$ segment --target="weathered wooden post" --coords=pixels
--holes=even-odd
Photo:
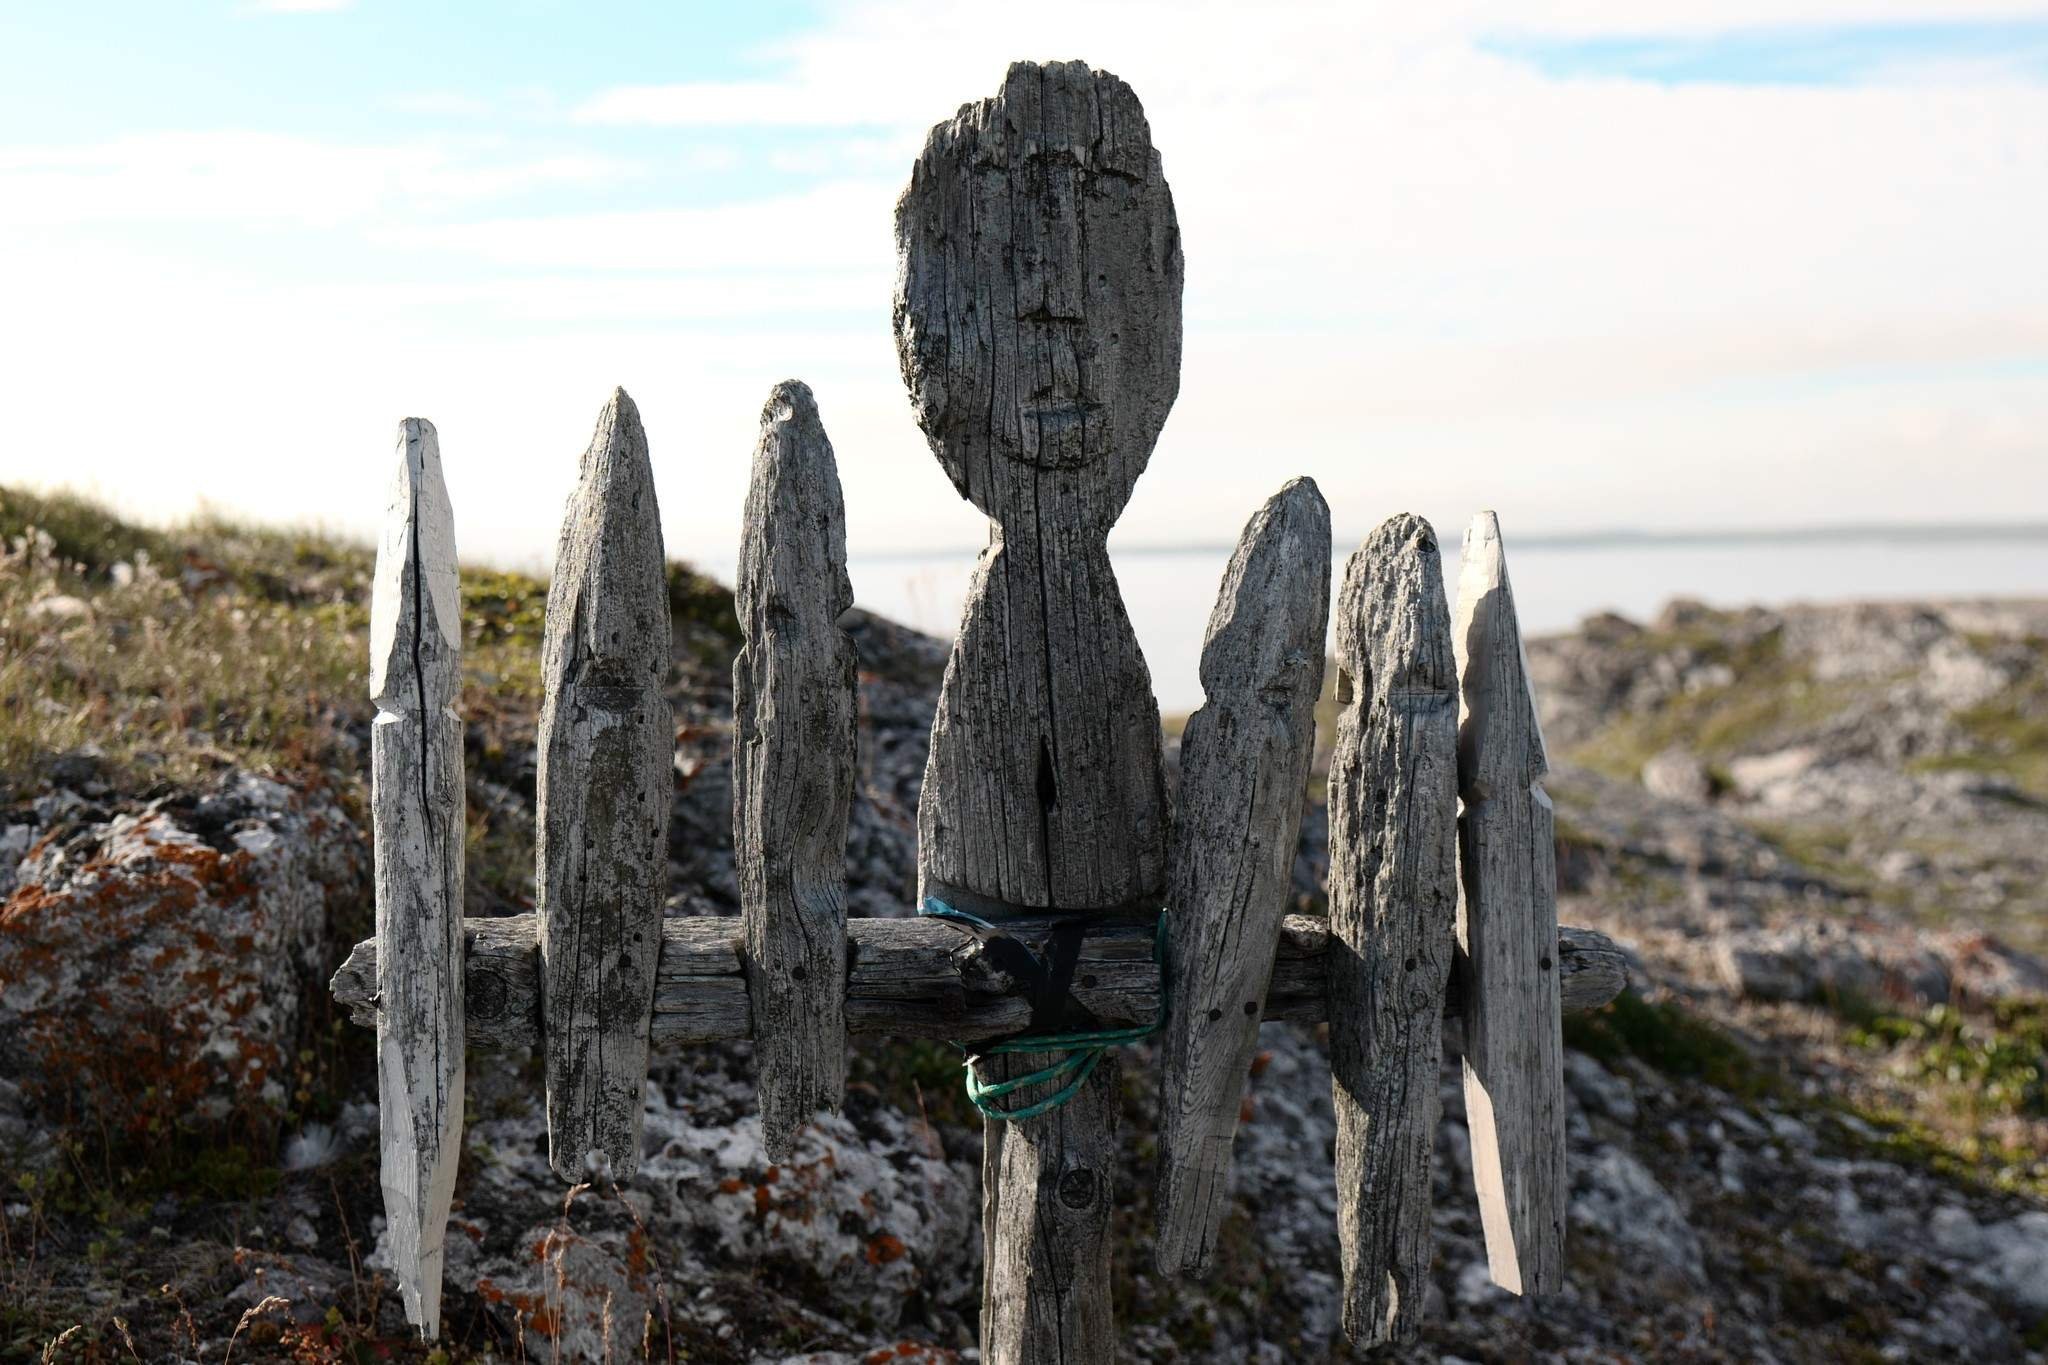
[[[1417,516],[1397,516],[1379,526],[1350,558],[1339,600],[1335,635],[1341,664],[1340,713],[1329,778],[1331,930],[1338,943],[1329,962],[1330,1031],[1345,1331],[1359,1346],[1412,1338],[1419,1326],[1431,1257],[1432,1160],[1438,1120],[1442,1022],[1457,898],[1456,819],[1456,672],[1439,552],[1432,528]]]
[[[550,1161],[564,1180],[584,1180],[597,1160],[620,1180],[637,1170],[652,1007],[667,879],[667,831],[673,794],[674,727],[664,689],[670,665],[671,628],[659,516],[645,436],[631,398],[620,388],[602,410],[566,512],[546,607],[538,745],[537,886]]]
[[[1164,1047],[1156,1263],[1164,1274],[1206,1270],[1229,1198],[1230,1157],[1289,896],[1314,737],[1314,707],[1322,686],[1331,547],[1330,512],[1312,480],[1291,480],[1248,523],[1226,571],[1200,657],[1206,703],[1190,717],[1182,736],[1180,798],[1171,850],[1170,951],[1171,1010]]]
[[[1165,888],[1167,825],[1157,705],[1107,557],[1106,537],[1149,458],[1180,381],[1182,257],[1172,202],[1139,100],[1123,81],[1078,63],[1012,65],[1001,90],[933,130],[897,208],[899,271],[894,330],[919,424],[954,485],[992,520],[942,686],[919,808],[920,895],[996,922],[1048,910],[1085,918],[1157,915]],[[1108,1232],[1120,1069],[1113,1055],[1008,1095],[1005,1105],[1032,1107],[1080,1075],[1078,1090],[1056,1109],[985,1127],[983,1359],[994,1363],[1108,1362],[1113,1356]],[[982,1081],[1000,1086],[1062,1061],[1056,1052],[983,1057]]]
[[[452,519],[434,425],[416,417],[400,423],[398,461],[379,548],[371,611],[370,693],[378,712],[372,730],[371,778],[378,969],[376,973],[381,1180],[395,1270],[408,1318],[429,1342],[438,1336],[443,1247],[462,1142],[465,1043],[463,909],[465,834],[463,723],[454,709],[460,688],[460,602]]]
[[[1460,572],[1455,633],[1463,658],[1457,774],[1464,807],[1459,823],[1462,892],[1456,926],[1464,964],[1464,1088],[1475,1176],[1492,1276],[1499,1285],[1520,1295],[1552,1292],[1561,1285],[1567,1191],[1554,829],[1551,805],[1540,784],[1547,767],[1496,516],[1482,511],[1466,531]]]
[[[788,1159],[798,1130],[819,1108],[839,1109],[845,1084],[847,942],[845,904],[845,845],[855,777],[856,676],[853,644],[835,623],[853,601],[846,569],[843,502],[833,454],[809,387],[793,381],[777,385],[764,407],[745,516],[735,601],[746,641],[734,665],[734,847],[740,885],[764,1142],[770,1160]]]

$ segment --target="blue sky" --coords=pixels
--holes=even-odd
[[[1982,64],[2028,80],[2048,79],[2048,19],[2016,18],[1791,26],[1773,25],[1731,31],[1670,34],[1625,33],[1607,36],[1498,34],[1480,39],[1480,49],[1531,64],[1548,76],[1564,79],[1608,77],[1672,84],[1845,87],[1884,81],[1892,76],[1949,63]]]
[[[439,424],[465,552],[523,564],[545,556],[577,456],[609,386],[624,382],[648,419],[672,547],[716,563],[733,540],[759,403],[778,378],[811,381],[839,451],[855,552],[980,539],[910,422],[889,335],[892,200],[929,125],[996,87],[1007,59],[1082,56],[1133,81],[1176,192],[1189,265],[1183,396],[1118,536],[1126,544],[1225,539],[1286,475],[1315,474],[1346,532],[1408,508],[1455,526],[1482,504],[1527,530],[2027,517],[2048,500],[2048,0],[1544,0],[1395,7],[1043,0],[1026,10],[949,3],[407,4],[394,0],[56,5],[0,2],[0,481],[82,484],[147,515],[179,516],[197,503],[367,533],[376,522],[396,419],[417,413]]]

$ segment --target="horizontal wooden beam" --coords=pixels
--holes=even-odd
[[[975,1042],[1018,1033],[1031,1018],[1026,987],[994,966],[978,940],[942,920],[861,918],[848,921],[847,1033]],[[743,922],[735,917],[682,917],[663,920],[651,1041],[664,1048],[751,1037],[753,1024],[741,961]],[[465,920],[467,1041],[480,1048],[532,1045],[540,1039],[540,989],[535,916]],[[1159,1009],[1159,982],[1151,927],[1124,920],[1090,924],[1073,975],[1072,995],[1108,1025],[1149,1022]],[[1333,949],[1326,920],[1290,914],[1284,923],[1263,1017],[1309,1024],[1327,1020],[1325,953]],[[1564,927],[1559,932],[1558,968],[1565,1011],[1586,1011],[1608,1003],[1627,986],[1626,958],[1614,941],[1592,930]],[[329,984],[334,997],[360,1025],[376,1024],[376,941],[356,944]],[[1042,952],[1053,925],[1051,919],[1008,922],[1004,930]],[[1454,1018],[1462,1006],[1454,976],[1445,1012]]]

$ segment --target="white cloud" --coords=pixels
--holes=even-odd
[[[428,207],[543,188],[615,182],[638,174],[634,164],[618,158],[581,154],[502,155],[486,142],[444,143],[427,140],[387,144],[346,144],[280,133],[227,130],[139,133],[81,146],[0,146],[0,199],[9,204],[8,227],[179,221],[325,226],[373,215],[397,202]]]
[[[590,421],[610,384],[625,382],[647,414],[673,548],[712,559],[729,549],[761,397],[783,376],[812,381],[839,452],[855,547],[973,543],[981,520],[954,496],[910,421],[889,334],[891,203],[926,128],[995,88],[1010,57],[1084,56],[1129,78],[1144,100],[1177,197],[1189,268],[1182,397],[1120,532],[1134,542],[1227,537],[1287,473],[1313,472],[1349,532],[1405,505],[1452,524],[1483,503],[1528,528],[2010,515],[2048,500],[2048,274],[2033,267],[2048,224],[2048,89],[2018,81],[1967,82],[1900,69],[1854,89],[1681,87],[1618,79],[1560,81],[1476,47],[1474,37],[1509,28],[1562,35],[1945,17],[1932,3],[1833,0],[1663,0],[1637,5],[1100,4],[1045,0],[988,26],[983,5],[865,4],[786,44],[787,70],[773,81],[601,92],[578,108],[570,145],[418,141],[354,147],[274,134],[146,134],[86,149],[0,149],[0,372],[39,400],[14,415],[0,479],[39,475],[53,449],[136,506],[172,512],[201,495],[259,512],[373,525],[392,423],[414,411],[440,424],[464,547],[515,560],[544,552]],[[163,222],[266,226],[302,258],[283,266],[188,253]],[[678,129],[805,128],[805,137],[693,140],[625,162],[598,152],[622,122]],[[680,168],[790,176],[788,187],[714,204]],[[340,226],[384,274],[340,281],[306,230]],[[548,212],[495,200],[551,187],[563,191]],[[583,193],[636,175],[631,208]]]

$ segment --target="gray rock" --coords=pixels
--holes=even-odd
[[[1573,1186],[1569,1218],[1576,1229],[1597,1234],[1642,1257],[1641,1265],[1670,1273],[1693,1286],[1705,1283],[1704,1256],[1701,1244],[1682,1207],[1637,1158],[1617,1146],[1605,1146],[1572,1162]]]
[[[2048,1212],[2030,1211],[2000,1223],[1983,1226],[1977,1242],[1977,1259],[1968,1276],[1974,1284],[2019,1310],[2033,1314],[2048,1313]]]
[[[1692,752],[1680,746],[1672,746],[1656,754],[1644,764],[1641,775],[1642,783],[1651,793],[1668,800],[1704,803],[1711,799],[1713,792],[1713,781],[1704,763]]]
[[[1929,1005],[1948,1001],[1952,988],[1947,963],[1915,932],[1867,923],[1851,924],[1833,920],[1798,920],[1773,929],[1737,931],[1721,936],[1713,946],[1714,962],[1723,983],[1732,991],[1757,999],[1787,1001],[1838,999],[1872,1002],[1907,1000]]]
[[[1635,1123],[1638,1113],[1631,1085],[1626,1079],[1611,1072],[1590,1056],[1568,1049],[1564,1054],[1565,1080],[1570,1092],[1582,1107],[1629,1127]]]

